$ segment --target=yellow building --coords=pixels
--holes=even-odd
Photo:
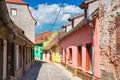
[[[60,59],[60,55],[58,42],[59,40],[58,41],[59,36],[58,32],[57,35],[54,36],[54,37],[44,49],[47,51],[46,53],[48,54],[48,51],[51,55],[50,56],[50,60],[54,62],[60,63],[61,62]]]
[[[57,43],[56,45],[51,48],[52,50],[52,61],[59,63],[62,62],[60,60],[60,56],[59,47]]]
[[[48,39],[44,41],[43,46],[44,44],[44,49],[43,60],[49,62],[47,61],[52,61],[52,55],[51,48],[53,40],[58,34],[58,33],[59,32],[55,31],[47,38]]]

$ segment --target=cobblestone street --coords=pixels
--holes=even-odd
[[[35,62],[35,64],[31,69],[25,76],[21,77],[21,79],[19,80],[82,80],[77,77],[72,77],[72,75],[69,71],[65,70],[65,68],[59,64],[55,63],[50,63],[38,62],[39,61]]]

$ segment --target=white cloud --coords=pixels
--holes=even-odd
[[[60,9],[60,5],[58,4],[54,4],[50,5],[46,4],[39,4],[37,7],[37,9],[35,9],[31,7],[30,8],[31,11],[33,15],[37,21],[38,24],[37,25],[36,29],[41,30],[39,29],[44,29],[42,27],[45,25],[49,25],[53,24],[54,21]],[[56,26],[60,27],[62,27],[58,25],[62,24],[61,25],[68,22],[67,19],[70,17],[74,17],[72,16],[77,15],[83,12],[81,9],[74,5],[70,5],[66,4],[66,6],[65,4],[61,11],[57,21],[56,24]]]
[[[68,21],[66,20],[72,16],[69,14],[64,14],[61,19],[63,21]]]
[[[79,7],[78,7],[74,5],[66,5],[63,9],[63,11],[69,13],[74,13],[72,14],[76,13],[80,13],[80,11]]]

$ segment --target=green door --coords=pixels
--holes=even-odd
[[[3,67],[3,42],[0,38],[0,80],[2,80]]]

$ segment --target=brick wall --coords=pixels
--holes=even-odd
[[[118,67],[114,67],[116,66],[116,56],[115,58],[116,54],[115,56],[116,52],[116,26],[115,24],[116,12],[118,12],[120,7],[120,0],[99,0],[99,12],[100,28],[100,38],[99,42],[100,40],[101,56],[100,66],[101,68],[101,74],[102,80],[114,80],[114,79],[118,80],[116,76],[117,74],[115,70]]]

